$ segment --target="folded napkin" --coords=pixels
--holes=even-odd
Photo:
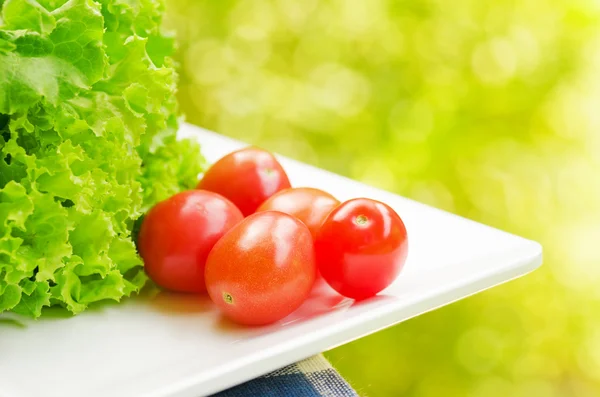
[[[322,355],[318,355],[288,366],[261,377],[257,378],[235,387],[216,394],[212,397],[318,397],[322,396],[331,397],[358,397],[357,393],[353,390],[347,382],[342,378]]]

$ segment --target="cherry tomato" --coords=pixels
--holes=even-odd
[[[264,325],[280,320],[293,312],[302,304],[309,294],[315,279],[316,269],[313,240],[308,229],[303,223],[289,215],[280,212],[268,211],[249,216],[218,241],[209,255],[205,271],[207,290],[212,300],[225,315],[237,323],[248,325]]]
[[[356,299],[363,299],[375,295],[393,282],[403,268],[408,252],[407,232],[404,223],[395,211],[386,204],[373,200],[361,198],[344,202],[330,213],[318,232],[315,244],[317,262],[320,273],[330,286],[344,296]]]
[[[206,290],[204,279],[204,269],[207,257],[214,244],[230,229],[244,219],[243,215],[235,205],[225,198],[215,193],[201,190],[192,190],[177,194],[153,207],[144,218],[138,238],[138,246],[145,265],[146,274],[160,287],[178,292],[201,292]]]
[[[322,223],[332,210],[340,204],[338,200],[330,194],[321,190],[313,188],[303,187],[301,188],[291,188],[278,192],[266,201],[258,208],[257,212],[270,210],[283,212],[292,215],[304,223],[309,229],[314,239]]]
[[[290,183],[287,175],[278,161],[270,152],[254,147],[250,147],[229,153],[212,165],[206,172],[198,185],[198,189],[203,189],[219,193],[233,202],[242,212],[246,216],[253,214],[263,202],[277,192],[290,187]]]

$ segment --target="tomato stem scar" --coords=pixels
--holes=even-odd
[[[358,225],[363,225],[367,223],[368,219],[365,215],[360,215],[355,218],[355,223]]]
[[[234,302],[233,296],[230,294],[226,292],[223,292],[223,300],[228,304],[233,304]]]
[[[267,176],[270,176],[275,173],[275,170],[272,168],[264,168],[263,171]]]

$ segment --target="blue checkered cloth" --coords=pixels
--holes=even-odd
[[[288,366],[235,387],[213,395],[213,397],[316,397],[322,396],[331,397],[359,397],[351,387],[335,370],[321,354],[302,361]]]

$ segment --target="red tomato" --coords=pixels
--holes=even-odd
[[[278,161],[270,152],[254,147],[250,147],[229,153],[212,165],[206,172],[198,185],[198,189],[203,189],[219,193],[230,200],[247,216],[255,212],[258,207],[267,199],[277,192],[290,187],[290,183],[287,175]]]
[[[238,323],[248,325],[263,325],[277,321],[292,313],[302,304],[309,294],[315,279],[316,270],[313,241],[308,228],[298,220],[282,212],[268,211],[252,215],[244,220],[218,241],[209,255],[205,271],[205,276],[208,293],[213,301],[226,316]]]
[[[193,190],[177,194],[153,207],[144,218],[138,238],[140,254],[144,261],[146,273],[158,285],[166,289],[183,292],[201,292],[206,290],[204,279],[204,268],[207,257],[214,244],[231,228],[244,219],[243,215],[233,203],[216,193],[199,190]]]
[[[386,204],[373,200],[361,198],[347,201],[331,212],[319,230],[315,243],[315,248],[318,267],[320,272],[329,285],[341,294],[354,299],[363,299],[375,295],[393,282],[400,272],[406,260],[408,249],[407,233],[404,223],[395,211]]]
[[[291,188],[278,192],[266,201],[258,208],[257,212],[270,210],[283,212],[292,215],[304,223],[309,229],[314,239],[322,223],[332,210],[340,204],[338,200],[330,194],[321,190],[313,188],[304,187],[302,188]]]

